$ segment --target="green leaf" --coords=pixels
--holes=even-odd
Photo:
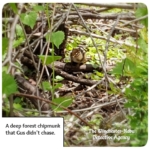
[[[3,71],[2,76],[2,93],[7,95],[8,96],[13,93],[17,92],[17,86],[16,82],[13,77],[9,74],[5,74],[7,73]]]
[[[15,48],[22,44],[25,40],[23,37],[22,37],[18,38],[18,39],[13,41],[13,48]]]
[[[49,82],[47,81],[43,81],[45,82],[42,82],[43,87],[45,91],[50,91],[51,90],[51,86]]]
[[[57,89],[63,85],[60,83],[59,83],[52,87],[48,81],[43,81],[42,84],[45,91],[48,91],[53,90],[53,92],[56,88]]]
[[[140,17],[144,16],[148,14],[148,10],[146,5],[144,4],[140,3],[139,2],[138,7],[135,13],[136,17]]]
[[[56,82],[58,82],[64,80],[64,78],[58,75],[57,75],[54,80]]]
[[[51,40],[51,41],[58,49],[60,45],[63,41],[64,39],[64,32],[60,31],[59,31],[52,33]]]
[[[116,67],[112,69],[114,70],[111,71],[111,73],[118,75],[130,75],[132,72],[133,74],[136,68],[136,66],[134,62],[133,62],[128,58],[127,58],[125,59],[120,63],[117,63]]]
[[[101,79],[98,75],[92,74],[91,75],[91,79],[94,80],[100,80]]]
[[[13,103],[13,108],[21,111],[22,110],[24,109],[22,107],[21,104],[17,103]]]
[[[104,76],[104,74],[98,71],[94,70],[94,74],[95,72],[97,76],[102,77]]]
[[[55,61],[60,59],[62,57],[60,56],[47,56],[47,57],[45,64],[47,65],[50,64]],[[44,64],[45,58],[46,56],[44,55],[39,55],[37,56],[41,59],[42,63],[43,64]]]
[[[62,85],[61,83],[57,83],[53,88],[53,90],[57,89],[63,86]]]
[[[44,6],[38,5],[34,5],[36,6],[33,6],[34,11],[38,12],[39,11],[44,11],[45,10]]]
[[[2,68],[2,72],[7,72],[9,67],[7,66],[3,66]]]
[[[69,97],[59,97],[61,98],[57,98],[53,99],[53,103],[54,102],[59,105],[57,106],[52,105],[52,109],[56,111],[59,111],[64,110],[58,106],[62,106],[66,108],[71,104],[73,99]]]
[[[144,52],[146,52],[147,54],[148,50],[148,44],[141,38],[138,39],[138,44],[143,51]]]
[[[9,5],[16,15],[18,13],[18,9],[15,3],[9,3]]]
[[[36,22],[37,17],[37,13],[35,12],[30,12],[26,14],[24,13],[23,13],[20,15],[21,19],[22,22],[26,25],[30,26],[32,30]]]
[[[134,71],[136,68],[136,66],[134,62],[128,58],[126,58],[125,61],[125,66],[124,66],[126,71],[133,72],[134,72]]]
[[[120,92],[122,91],[118,91],[120,90],[116,88],[113,83],[110,83],[109,85],[111,89],[111,92],[112,90],[113,94],[117,94],[116,95]]]
[[[21,103],[22,101],[23,100],[19,97],[16,97],[14,101],[14,103]]]
[[[139,6],[138,7],[135,13],[136,17],[139,18],[148,14],[148,10],[146,5],[141,3],[137,5]],[[141,20],[140,22],[147,27],[148,27],[148,17],[146,18]]]
[[[50,35],[52,34],[48,33],[47,33],[45,37],[47,42],[51,42]]]
[[[4,37],[3,39],[2,37],[2,55],[3,55],[7,52],[8,44],[9,39]]]
[[[114,69],[110,72],[113,74],[118,75],[122,75],[123,67],[123,62],[119,63],[117,63],[115,68],[112,68]]]
[[[22,28],[18,23],[16,26],[16,34],[17,36],[21,36],[24,37],[24,34]]]
[[[140,28],[139,34],[141,39],[142,38],[147,44],[148,42],[148,31],[146,27],[145,27],[141,29]]]

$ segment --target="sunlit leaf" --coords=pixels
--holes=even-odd
[[[58,82],[64,80],[64,78],[58,75],[57,75],[54,80],[54,81]]]
[[[17,90],[17,86],[16,82],[13,77],[9,74],[7,74],[7,73],[3,71],[2,76],[2,93],[7,95],[8,96],[11,94],[16,92]]]
[[[16,26],[16,35],[19,36],[24,36],[23,30],[21,26],[18,24]]]
[[[117,62],[116,67],[115,66],[111,72],[113,74],[118,75],[122,75],[123,71],[123,62],[119,63],[118,64]]]
[[[32,7],[34,8],[33,9],[38,12],[39,11],[44,11],[45,10],[44,6],[40,5],[36,5]]]
[[[18,13],[18,9],[15,3],[9,3],[10,6],[16,15]]]
[[[61,56],[47,56],[46,61],[45,63],[46,65],[50,64],[55,61],[61,59]],[[46,56],[44,55],[39,55],[37,56],[41,59],[42,63],[43,64],[44,64],[45,58]]]
[[[54,102],[59,105],[57,106],[52,105],[52,109],[56,111],[59,111],[64,110],[58,106],[62,106],[66,108],[71,104],[73,99],[69,97],[59,97],[61,98],[56,98],[52,101]]]
[[[57,89],[63,86],[62,85],[61,83],[57,83],[53,88],[53,90]]]
[[[42,84],[45,91],[50,91],[51,90],[51,86],[49,82],[47,81],[43,81]]]
[[[136,17],[138,18],[148,15],[148,10],[146,5],[142,3],[138,4],[138,7],[135,13]],[[139,21],[141,22],[141,23],[147,27],[148,27],[148,17]]]
[[[14,103],[21,103],[22,99],[20,97],[16,97],[14,100]]]
[[[144,52],[146,52],[147,54],[148,50],[148,44],[141,38],[138,39],[138,44],[143,51]]]
[[[13,41],[13,48],[15,48],[22,44],[25,40],[24,37],[22,37],[18,38],[18,39]]]
[[[19,16],[21,16],[21,21],[26,25],[30,26],[32,30],[36,22],[37,17],[37,13],[35,12],[30,12],[28,13],[23,13]]]
[[[8,38],[4,38],[6,37],[2,38],[2,55],[3,55],[7,52],[8,44]]]
[[[49,42],[53,43],[58,49],[60,45],[63,41],[65,36],[64,37],[64,32],[60,31],[58,31],[56,32],[51,33],[53,34],[47,33],[46,37],[46,41]],[[51,38],[50,39],[50,37],[51,37]]]
[[[20,111],[24,109],[22,107],[21,104],[17,103],[13,103],[14,110],[15,109],[20,110]]]

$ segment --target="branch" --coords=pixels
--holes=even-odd
[[[77,65],[75,66],[71,63],[64,63],[57,61],[54,62],[54,67],[70,73],[71,72],[93,72],[95,70],[102,72],[102,67],[99,67],[95,68],[90,64],[84,64],[79,66]],[[107,66],[106,70],[109,71],[114,67],[112,66]]]
[[[111,37],[110,42],[119,44],[123,45],[123,44],[127,46],[134,47],[136,47],[136,45],[131,44],[121,41],[115,40],[113,37],[112,39]],[[77,34],[89,36],[89,33],[80,31],[79,30],[69,29],[70,32]],[[91,35],[93,38],[104,39],[102,40],[107,40],[107,37],[101,36],[91,33]]]
[[[34,85],[30,84],[30,82],[29,82],[20,75],[16,73],[15,78],[17,82],[18,86],[22,92],[24,91],[28,94],[33,95],[31,94],[36,94],[37,89],[38,90]],[[48,104],[44,102],[41,102],[40,105],[41,106],[41,110],[49,110],[49,108],[50,108]],[[37,100],[39,99],[34,100],[36,99],[31,98],[30,100],[37,110],[38,110],[39,106],[38,108],[38,101]],[[39,91],[39,96],[42,97],[42,96]]]
[[[142,20],[147,18],[148,16],[149,15],[144,15],[146,16],[143,16],[139,18],[132,20],[122,25],[121,27],[123,27],[134,22]]]
[[[89,86],[93,85],[97,83],[97,81],[93,81],[86,79],[81,79],[75,76],[69,74],[59,69],[55,68],[54,67],[54,71],[57,72],[55,73],[65,78],[66,79],[70,80],[74,82],[80,83],[85,85],[89,85]],[[49,65],[48,67],[52,70],[52,67]]]
[[[55,103],[46,99],[32,95],[19,93],[16,93],[15,96],[19,96],[26,97],[31,98],[29,99],[40,100],[42,102],[43,102],[57,106],[59,105]],[[79,116],[75,113],[68,109],[62,106],[58,106],[61,108],[65,110],[71,114],[75,116],[88,126],[91,128],[92,128],[92,126]]]
[[[129,9],[133,9],[134,8],[132,4],[125,4],[121,3],[117,4],[113,3],[102,3],[104,4],[98,3],[77,3],[79,4],[91,6],[102,7],[114,8],[118,8]]]
[[[131,15],[131,13],[115,13],[109,14],[111,13],[105,14],[100,14],[86,13],[80,13],[81,16],[85,19],[115,19],[119,16],[117,15],[120,15],[120,19],[129,20],[135,19],[135,16]],[[78,19],[79,16],[77,15],[71,15],[70,14],[69,19]]]
[[[16,25],[19,19],[19,16],[23,8],[23,4],[24,3],[20,4],[20,8],[18,12],[18,14],[16,14],[16,15],[11,26],[10,34],[8,48],[7,57],[3,63],[3,66],[9,62],[10,66],[9,67],[8,72],[10,72],[12,66],[14,66],[11,58],[12,53],[13,49],[13,42],[15,35],[15,33]]]

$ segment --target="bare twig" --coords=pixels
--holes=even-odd
[[[126,118],[125,112],[123,110],[120,105],[120,104],[117,99],[117,95],[116,97],[115,95],[116,101],[124,117]]]
[[[105,14],[100,14],[86,13],[81,13],[80,11],[80,16],[81,14],[82,18],[87,19],[116,19],[118,15],[121,15],[120,19],[127,20],[127,19],[130,20],[135,19],[135,15],[134,17],[131,13],[115,13],[109,14],[111,13]],[[73,20],[78,19],[79,16],[77,15],[70,15],[69,18],[70,20],[75,19]]]
[[[114,8],[118,8],[129,9],[133,9],[133,5],[124,3],[114,4],[116,3],[79,3],[79,4],[91,6],[102,7]]]
[[[94,88],[98,85],[102,83],[104,80],[104,78],[103,78],[90,87],[85,91],[76,96],[76,99],[86,93]]]
[[[17,13],[12,24],[10,32],[9,43],[8,48],[7,57],[3,63],[3,66],[8,63],[10,64],[8,71],[9,73],[13,65],[12,59],[11,54],[12,56],[13,46],[13,42],[15,34],[15,31],[16,25],[19,19],[19,16],[23,8],[23,4],[24,3],[20,4],[20,8],[18,12],[18,15]]]
[[[102,40],[107,40],[107,37],[101,36],[94,34],[90,33],[92,34],[87,33],[87,32],[78,31],[80,30],[69,29],[70,32],[77,34],[86,35],[87,36],[91,35],[93,38],[104,39]],[[111,42],[118,44],[124,45],[123,44],[127,46],[134,47],[136,47],[136,45],[131,44],[121,41],[119,41],[113,38],[111,38],[110,41]]]
[[[114,98],[111,100],[109,100],[111,101],[103,104],[101,104],[94,106],[86,108],[74,110],[71,111],[73,112],[81,112],[88,111],[94,109],[101,108],[116,104],[117,103],[116,100],[114,100]],[[119,102],[125,101],[125,99],[123,98],[121,98],[117,100]],[[66,113],[69,111],[59,111],[56,113]],[[49,111],[42,111],[42,113],[49,113]],[[35,110],[33,110],[33,112],[38,112]],[[28,109],[24,109],[27,111],[28,111]],[[31,109],[30,111],[32,111]]]
[[[37,72],[38,72],[37,66],[34,59],[32,51],[30,46],[28,37],[27,36],[23,25],[21,19],[19,19],[20,21],[21,26],[23,30],[26,40],[27,44],[31,57],[31,58],[33,62],[33,64]]]
[[[96,23],[90,22],[92,23],[86,22],[88,24],[96,26],[98,29],[98,25],[99,25],[112,28],[112,25],[103,23]],[[122,28],[118,26],[116,26],[115,29],[116,29],[128,32],[135,33],[136,33],[136,31],[132,29],[126,28]],[[100,29],[99,28],[99,30],[100,30]]]
[[[108,78],[106,69],[107,65],[107,55],[109,44],[110,39],[112,34],[114,30],[116,25],[118,24],[120,18],[120,14],[117,19],[109,33],[107,39],[104,52],[104,63],[103,64],[104,68],[102,69],[104,69],[106,84],[106,91],[107,91],[109,79]]]
[[[61,23],[62,25],[62,22],[66,19],[67,13],[64,13],[59,21],[54,24],[56,25],[53,25],[53,27],[52,31],[56,31],[57,29],[60,25]]]
[[[87,85],[91,85],[89,86],[96,84],[97,82],[98,81],[93,81],[86,79],[81,79],[72,75],[69,74],[61,70],[56,68],[51,68],[53,67],[49,66],[51,69],[54,69],[55,73],[65,78],[66,79],[79,83]]]
[[[69,8],[67,13],[65,22],[69,21],[68,20],[68,18],[71,8],[72,8],[72,4],[70,4]]]
[[[41,81],[42,77],[44,72],[45,64],[49,50],[50,41],[45,43],[47,44],[47,47],[45,57],[42,69],[40,76],[37,82],[37,87]],[[49,37],[51,37],[52,29],[53,25],[53,21],[55,20],[53,20],[55,12],[55,5],[54,3],[54,8],[53,12],[52,17],[50,28],[50,33],[49,31],[50,35]],[[50,40],[50,39],[49,38],[49,40]]]
[[[100,63],[101,64],[102,68],[104,67],[102,66],[102,61],[98,49],[96,45],[95,42],[87,26],[86,26],[85,21],[83,19],[82,15],[79,12],[75,5],[73,4],[74,7],[75,9],[76,10],[81,20],[81,19],[83,24],[83,23],[92,41],[92,42],[96,49],[100,62]],[[103,70],[104,70],[104,69]]]
[[[123,27],[134,22],[136,22],[147,18],[148,16],[149,15],[144,15],[146,16],[143,16],[139,18],[132,20],[122,25],[121,27]]]

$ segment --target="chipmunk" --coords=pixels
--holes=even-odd
[[[75,48],[77,49],[73,49],[70,55],[71,62],[73,63],[82,64],[86,62],[86,54],[82,49],[78,48],[79,49]]]

